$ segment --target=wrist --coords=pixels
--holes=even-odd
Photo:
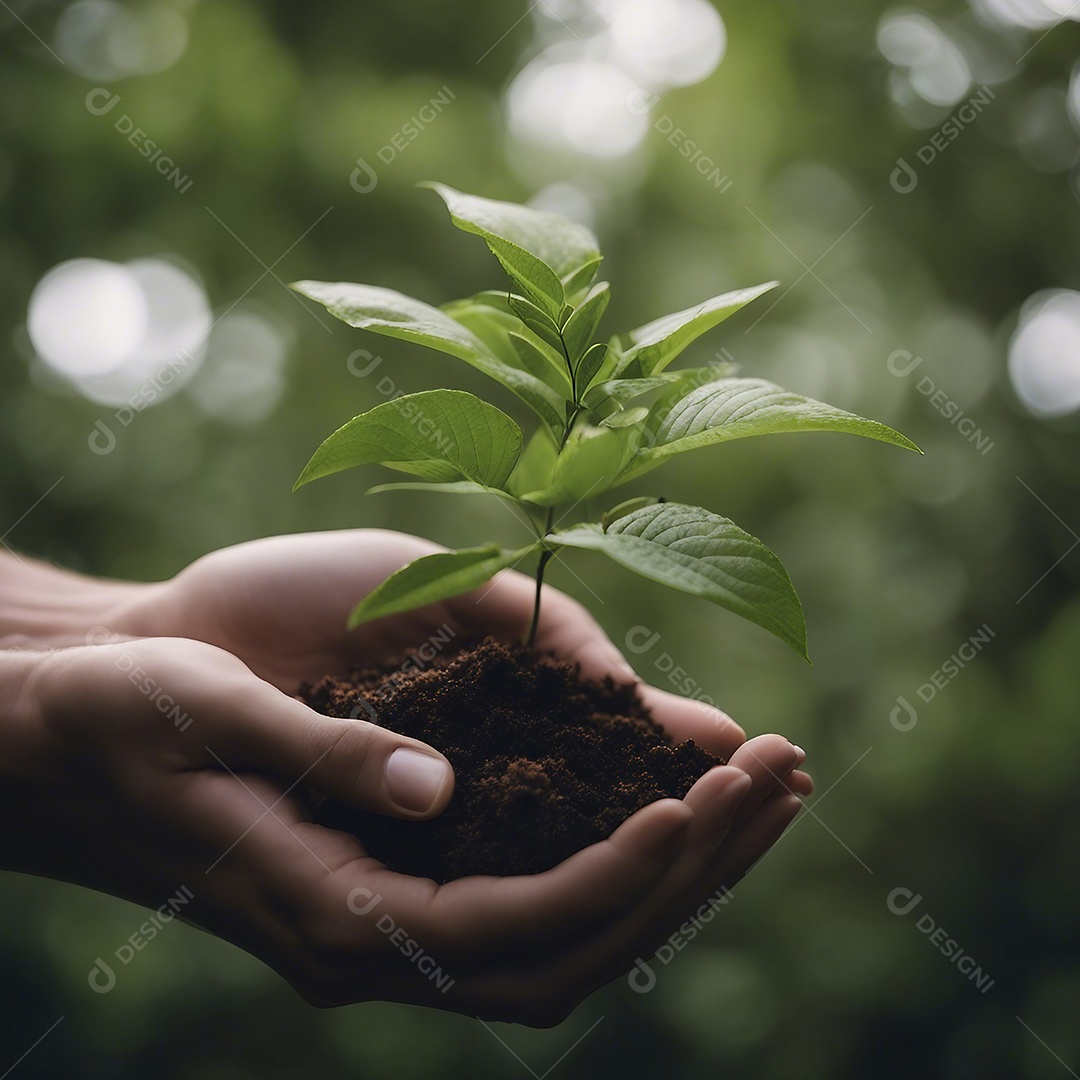
[[[123,624],[125,612],[134,606],[143,592],[154,586],[91,578],[21,556],[1,555],[0,560],[0,649],[46,649],[102,642],[113,634],[132,634]]]

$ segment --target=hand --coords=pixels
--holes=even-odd
[[[151,597],[153,617],[141,630],[187,634],[216,643],[244,658],[259,674],[289,692],[299,683],[373,659],[387,659],[427,641],[438,627],[449,626],[459,640],[486,635],[522,640],[532,614],[533,579],[510,571],[473,593],[346,632],[345,621],[355,602],[403,563],[440,549],[435,545],[404,534],[370,530],[278,537],[228,548],[199,560]],[[633,682],[659,723],[676,739],[691,739],[751,774],[754,787],[730,836],[715,852],[697,887],[685,890],[665,921],[652,907],[654,931],[664,937],[722,886],[731,887],[771,846],[799,810],[799,798],[814,790],[809,776],[795,768],[806,756],[777,735],[744,742],[743,730],[723,712],[643,684],[583,606],[545,586],[537,647],[579,664],[587,677]],[[552,972],[554,987],[574,984]],[[626,947],[625,927],[619,940]]]
[[[366,854],[356,839],[312,823],[299,782],[346,801],[384,813],[421,818],[438,812],[451,794],[448,782],[434,785],[428,811],[414,810],[416,789],[398,796],[386,764],[400,748],[430,750],[371,724],[323,718],[254,675],[238,659],[210,645],[183,639],[141,639],[108,646],[5,655],[0,669],[5,741],[0,847],[6,867],[75,882],[155,908],[185,886],[193,897],[183,916],[265,960],[311,1001],[329,1005],[373,998],[415,1002],[494,1019],[549,1025],[562,1019],[593,987],[631,968],[642,942],[672,912],[683,912],[718,876],[730,883],[764,852],[797,807],[785,803],[771,813],[738,811],[764,801],[799,755],[774,735],[742,746],[746,768],[719,766],[700,779],[684,801],[662,800],[633,815],[609,840],[589,847],[549,872],[531,877],[462,879],[445,885],[393,873]]]
[[[456,642],[491,635],[506,640],[522,640],[531,620],[535,587],[532,577],[506,570],[486,586],[462,596],[346,630],[347,615],[361,598],[406,562],[441,549],[436,544],[405,534],[380,530],[351,530],[266,538],[223,549],[199,559],[170,581],[144,588],[116,615],[119,630],[134,635],[190,637],[216,645],[241,658],[255,673],[291,695],[302,681],[314,682],[326,674],[342,674],[354,665],[393,659],[407,649],[423,646],[441,626],[450,626]],[[721,710],[644,684],[584,607],[564,594],[545,585],[536,648],[580,665],[585,677],[633,683],[656,720],[678,741],[690,739],[726,760],[745,740],[743,729]],[[787,779],[792,791],[805,796],[813,790],[808,775],[796,771]]]
[[[346,631],[348,614],[359,600],[405,562],[442,549],[417,537],[379,530],[353,530],[267,538],[224,549],[199,559],[170,581],[144,588],[119,609],[110,629],[134,636],[185,636],[217,645],[242,659],[255,673],[290,694],[304,681],[315,681],[328,673],[342,674],[351,666],[386,660],[425,644],[442,625],[450,626],[456,642],[490,635],[507,640],[523,640],[531,618],[535,586],[530,576],[505,570],[493,582],[471,593]],[[635,673],[588,612],[571,598],[545,586],[536,648],[580,664],[586,677],[638,683],[640,695],[662,725],[678,740],[692,738],[721,757],[728,757],[746,739],[742,729],[723,712],[640,683]]]

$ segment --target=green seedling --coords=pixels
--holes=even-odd
[[[493,543],[422,557],[390,576],[354,607],[349,626],[469,592],[503,569],[535,560],[536,600],[527,645],[535,640],[545,568],[569,549],[590,549],[649,579],[711,601],[763,627],[807,657],[805,617],[789,576],[772,550],[726,518],[696,506],[639,496],[612,506],[598,522],[567,523],[576,508],[642,476],[678,455],[735,439],[782,432],[835,431],[856,434],[918,451],[911,441],[888,426],[793,393],[763,379],[738,377],[729,363],[669,371],[671,363],[699,337],[778,284],[772,282],[715,297],[600,343],[594,340],[610,296],[608,282],[593,282],[602,259],[591,231],[558,215],[465,194],[439,184],[429,184],[447,204],[454,226],[481,237],[507,273],[510,286],[434,307],[389,289],[363,284],[302,281],[291,286],[349,325],[423,345],[464,361],[501,383],[534,411],[539,420],[527,441],[514,418],[470,393],[441,388],[391,399],[354,418],[321,443],[295,486],[355,466],[378,463],[419,478],[371,490],[408,489],[460,494],[489,493],[515,504],[534,531],[530,542],[511,551]]]

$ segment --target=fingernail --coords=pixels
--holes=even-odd
[[[452,770],[446,760],[440,757],[406,747],[402,747],[395,750],[387,760],[384,774],[387,791],[392,801],[401,808],[413,812],[425,812],[431,809],[445,787],[452,778]]]
[[[806,758],[806,753],[799,745],[793,745],[797,758],[796,765],[801,764]]]

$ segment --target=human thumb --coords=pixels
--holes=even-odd
[[[294,786],[302,782],[339,801],[393,817],[417,820],[433,818],[444,810],[454,790],[454,772],[448,760],[433,748],[362,719],[336,719],[320,714],[264,683],[265,690],[228,727],[229,760],[272,771]]]

